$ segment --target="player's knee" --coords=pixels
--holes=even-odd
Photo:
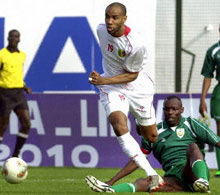
[[[187,158],[191,161],[193,162],[194,161],[199,159],[204,160],[204,157],[197,144],[196,143],[193,143],[189,144],[189,145],[187,149]]]
[[[191,143],[190,145],[189,143],[188,150],[194,150],[198,149],[198,145],[195,143]]]
[[[189,154],[193,154],[194,152],[199,150],[199,148],[197,144],[196,143],[193,143],[189,144],[189,145],[187,149],[187,153]]]
[[[157,138],[158,138],[158,134],[156,124],[152,124],[154,125],[146,126],[140,126],[141,135],[149,142],[153,143],[156,142]]]

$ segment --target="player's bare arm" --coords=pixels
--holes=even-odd
[[[138,72],[136,73],[132,73],[128,72],[111,77],[104,77],[100,76],[100,74],[98,72],[94,71],[91,73],[90,74],[89,81],[91,84],[98,85],[104,85],[115,84],[119,84],[131,82],[135,80],[138,76]]]
[[[117,174],[108,181],[106,182],[108,185],[112,185],[119,180],[124,177],[135,171],[138,167],[135,162],[134,160],[130,160]]]
[[[202,92],[201,98],[200,101],[200,105],[199,110],[200,114],[204,117],[204,113],[207,112],[207,106],[205,100],[205,98],[207,94],[211,84],[211,78],[204,77]]]

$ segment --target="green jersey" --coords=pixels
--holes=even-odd
[[[143,152],[147,154],[152,151],[155,157],[160,163],[165,171],[169,170],[172,166],[176,165],[181,161],[186,160],[187,157],[186,154],[189,143],[196,143],[202,151],[205,143],[215,145],[220,141],[220,137],[213,133],[213,131],[209,129],[207,125],[201,122],[196,119],[190,117],[186,118],[182,117],[180,124],[176,127],[171,127],[173,128],[168,127],[165,121],[162,122],[157,125],[158,131],[158,140],[154,143],[150,143],[143,138],[142,139],[142,143],[141,148]]]
[[[213,78],[214,76],[214,72],[216,69],[216,80],[220,81],[220,40],[219,42],[210,47],[207,51],[206,54],[203,66],[201,73],[204,77]]]

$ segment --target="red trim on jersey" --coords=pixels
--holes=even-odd
[[[131,44],[129,39],[127,35],[130,33],[131,29],[129,27],[125,26],[126,27],[125,34],[124,32],[125,37],[127,40],[131,48],[132,49],[128,52],[130,53],[127,53],[127,56],[129,56],[133,49],[133,48],[132,44]]]
[[[151,152],[147,150],[141,147],[140,146],[141,151],[146,155],[149,155],[150,153]]]
[[[131,29],[127,26],[125,24],[125,30],[124,35],[126,36],[130,33]]]

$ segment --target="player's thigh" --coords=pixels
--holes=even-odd
[[[108,90],[102,91],[104,90],[100,91],[100,98],[101,102],[105,109],[107,116],[109,117],[110,114],[114,112],[119,111],[123,113],[126,117],[128,116],[129,108],[129,103],[127,97],[123,94],[117,91],[112,91]]]
[[[24,108],[25,109],[22,108],[18,108],[20,109],[15,109],[14,111],[16,114],[18,118],[21,122],[25,122],[30,120],[29,110]]]

